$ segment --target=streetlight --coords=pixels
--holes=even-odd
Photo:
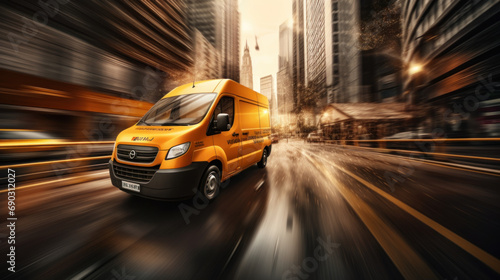
[[[418,73],[422,71],[423,70],[423,66],[420,64],[416,63],[412,63],[411,65],[410,63],[409,71],[408,69],[410,75],[413,75]]]

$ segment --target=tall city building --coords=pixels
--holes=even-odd
[[[225,23],[223,27],[226,31],[226,35],[225,42],[226,47],[225,51],[223,69],[224,76],[237,82],[239,82],[240,74],[240,46],[239,42],[240,38],[240,14],[238,10],[238,0],[225,0]]]
[[[278,106],[279,106],[276,93],[274,90],[273,76],[272,75],[268,75],[268,76],[261,77],[260,82],[260,93],[267,97],[269,101],[270,106],[271,118],[271,123],[274,127],[276,125],[279,119],[278,112]]]
[[[42,6],[35,5],[33,1],[21,0],[17,1],[0,1],[0,17],[9,24],[1,26],[7,34],[22,34],[17,37],[0,36],[0,68],[60,82],[84,86],[103,91],[119,93],[130,98],[139,99],[155,102],[165,94],[148,84],[148,89],[139,93],[133,91],[144,86],[144,77],[152,72],[167,90],[188,82],[193,66],[192,48],[193,44],[187,19],[187,8],[184,2],[173,0],[150,2],[127,2],[115,0],[107,1],[68,1],[51,4],[39,2],[58,15],[50,18],[46,24],[38,24],[33,15],[44,14]],[[37,36],[30,36],[28,41],[18,40],[28,26],[33,26]],[[17,45],[16,56],[8,51]]]
[[[193,49],[194,70],[193,77],[196,80],[218,79],[220,76],[221,67],[220,60],[220,54],[210,42],[203,35],[200,31],[195,28],[193,30],[193,40],[194,44]]]
[[[240,83],[245,86],[251,89],[253,89],[253,75],[252,64],[248,43],[246,43],[242,60],[242,64],[240,74]]]
[[[270,103],[271,104],[272,104],[273,88],[273,79],[272,75],[266,75],[268,76],[261,77],[260,80],[260,93],[267,97]]]
[[[326,105],[326,71],[325,48],[325,0],[306,0],[306,19],[305,23],[306,29],[306,62],[305,80],[306,86],[310,88],[314,92],[317,105]]]
[[[278,113],[280,118],[288,120],[287,115],[293,111],[293,88],[292,84],[293,70],[293,22],[291,19],[282,23],[279,28],[279,70],[277,74],[277,95],[279,107],[278,108]]]
[[[220,54],[221,67],[220,78],[228,78],[238,82],[240,77],[239,72],[239,39],[240,17],[238,9],[238,0],[186,0],[188,9],[188,17],[190,26],[199,30],[205,37],[217,50]]]
[[[287,68],[288,73],[293,73],[293,20],[289,19],[282,23],[279,28],[279,64],[278,62],[279,69]]]
[[[361,54],[359,46],[360,0],[325,0],[325,47],[327,102],[332,103],[360,102],[361,80]]]
[[[403,86],[403,96],[409,105],[425,111],[426,117],[424,128],[437,128],[444,129],[448,137],[500,136],[500,94],[499,90],[500,72],[498,65],[500,54],[498,50],[500,46],[500,1],[490,0],[479,1],[475,0],[451,1],[452,0],[434,1],[413,0],[404,2],[402,10],[402,55],[405,68]]]
[[[304,39],[305,37],[305,24],[304,19],[305,13],[304,0],[293,0],[292,6],[293,26],[293,72],[292,76],[293,82],[293,106],[294,110],[297,110],[299,105],[301,102],[300,97],[300,93],[301,89],[305,86],[305,51],[304,47],[305,43]]]

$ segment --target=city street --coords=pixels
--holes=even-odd
[[[251,167],[229,180],[217,199],[207,206],[200,200],[170,203],[133,197],[113,187],[107,169],[70,175],[63,178],[18,183],[16,193],[16,274],[8,274],[6,268],[0,273],[3,279],[250,279],[498,279],[500,270],[500,240],[499,174],[392,155],[356,150],[335,145],[309,144],[296,140],[288,142],[282,139],[273,149],[266,168]],[[7,252],[9,246],[2,235],[1,252]],[[7,205],[6,196],[2,196],[1,205]]]
[[[0,214],[0,253],[3,257],[0,280],[62,279],[137,280],[218,279],[225,280],[394,279],[427,280],[500,279],[500,0],[425,1],[421,0],[190,0],[126,1],[0,0]]]

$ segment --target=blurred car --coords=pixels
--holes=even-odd
[[[274,133],[270,135],[270,136],[272,143],[278,143],[280,139],[279,135],[278,133]]]
[[[432,139],[432,135],[429,133],[422,133],[414,131],[405,131],[407,132],[403,132],[397,133],[393,135],[382,138],[384,139]]]
[[[321,142],[321,138],[319,134],[317,133],[309,133],[306,139],[306,141],[310,143],[313,142],[317,142],[315,143]]]
[[[431,133],[425,133],[414,131],[405,131],[407,132],[402,132],[389,136],[382,138],[387,140],[391,140],[386,143],[386,147],[390,149],[416,150],[424,152],[430,152],[434,151],[434,143],[430,142],[418,141],[424,139],[433,139],[433,138]],[[404,140],[410,140],[413,139],[416,141],[403,141]],[[401,139],[402,141],[396,141]]]
[[[52,152],[60,147],[55,145],[64,142],[64,140],[57,137],[46,132],[36,130],[16,129],[0,129],[0,153],[2,160],[18,160],[31,158],[35,158],[48,155],[46,152]]]

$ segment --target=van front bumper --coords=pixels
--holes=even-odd
[[[173,169],[158,169],[150,180],[146,182],[127,178],[125,177],[117,176],[115,170],[115,165],[121,166],[125,166],[132,169],[141,167],[139,167],[117,163],[110,159],[109,166],[110,177],[113,185],[123,191],[131,194],[148,198],[162,200],[180,200],[189,198],[195,195],[202,176],[208,165],[208,162],[194,162],[185,167]],[[122,181],[138,184],[140,185],[140,193],[122,188]]]

